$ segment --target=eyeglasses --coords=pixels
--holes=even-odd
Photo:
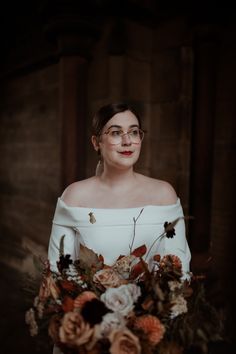
[[[136,127],[124,132],[123,130],[115,128],[107,129],[109,130],[101,134],[102,136],[103,134],[107,135],[108,139],[108,143],[113,145],[117,145],[121,143],[124,136],[129,136],[131,143],[136,144],[140,144],[144,137],[144,131]]]

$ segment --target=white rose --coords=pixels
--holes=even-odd
[[[104,315],[101,323],[95,325],[93,335],[89,342],[89,343],[86,344],[86,348],[87,350],[91,350],[97,342],[99,340],[103,338],[108,338],[110,334],[114,331],[120,330],[121,331],[125,329],[126,327],[125,328],[126,323],[124,318],[120,313],[116,312],[111,312],[113,313],[108,313]]]
[[[101,294],[101,299],[109,309],[110,309],[114,312],[118,312],[124,316],[128,315],[131,310],[132,312],[134,301],[129,288],[127,285],[123,285],[117,288],[108,288],[105,293]]]
[[[134,303],[135,302],[136,302],[140,295],[141,295],[141,291],[140,287],[135,284],[131,283],[129,283],[128,285],[127,283],[127,287],[126,285],[128,291],[129,291],[132,297]]]
[[[100,332],[102,337],[107,337],[113,329],[114,330],[121,330],[125,328],[125,323],[126,325],[124,318],[121,314],[117,312],[112,312],[114,313],[107,313],[107,314],[103,316],[103,319],[100,325]]]

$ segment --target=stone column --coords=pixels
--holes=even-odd
[[[90,57],[90,51],[98,33],[98,28],[92,22],[91,18],[83,17],[78,8],[71,8],[65,2],[62,8],[54,8],[49,11],[49,17],[45,29],[50,40],[54,40],[57,46],[59,66],[59,117],[61,124],[62,133],[61,154],[62,163],[61,176],[61,184],[62,190],[71,183],[85,178],[86,170],[86,129],[87,107],[87,83],[88,61]]]
[[[217,59],[217,42],[214,34],[209,33],[208,31],[196,34],[194,44],[194,74],[193,97],[193,111],[192,134],[192,148],[191,165],[190,188],[190,214],[194,216],[195,220],[190,223],[190,243],[192,251],[198,253],[203,253],[208,252],[210,246],[211,224],[212,177],[213,161],[214,129],[216,89]]]

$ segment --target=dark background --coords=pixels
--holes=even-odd
[[[147,132],[143,146],[142,156],[137,166],[137,170],[152,177],[167,180],[173,185],[180,197],[186,215],[194,215],[194,221],[187,222],[187,235],[192,254],[192,271],[207,274],[209,293],[213,302],[219,309],[224,308],[227,317],[226,328],[229,337],[233,340],[235,333],[234,285],[235,273],[235,207],[235,140],[236,94],[235,88],[236,74],[236,24],[235,10],[226,2],[163,2],[151,0],[109,1],[104,0],[90,1],[24,1],[15,3],[11,1],[1,3],[0,112],[0,194],[1,282],[1,311],[0,328],[2,353],[14,353],[18,350],[27,353],[51,351],[50,344],[32,340],[24,323],[24,312],[30,306],[33,294],[26,290],[25,286],[29,287],[31,277],[37,274],[34,263],[34,257],[45,257],[53,214],[57,198],[69,183],[93,175],[98,160],[90,145],[90,125],[93,114],[102,105],[113,101],[124,100],[134,105],[140,113]],[[232,350],[229,345],[223,352],[228,353]]]

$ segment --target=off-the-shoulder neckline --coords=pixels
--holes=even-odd
[[[98,210],[104,211],[108,211],[131,210],[136,210],[146,208],[171,208],[180,205],[180,199],[178,196],[176,203],[172,204],[159,205],[155,205],[149,204],[135,207],[119,208],[100,208],[92,207],[74,206],[70,206],[65,203],[62,199],[63,198],[59,197],[58,200],[65,208],[75,210],[79,209],[90,210],[95,210],[100,211]]]

